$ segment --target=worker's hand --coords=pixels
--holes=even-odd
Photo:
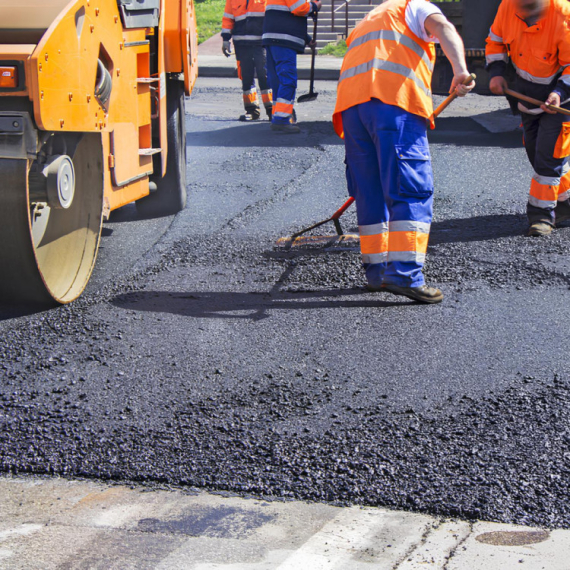
[[[545,104],[541,105],[541,109],[550,114],[555,114],[558,112],[550,109],[546,106],[548,105],[553,105],[559,107],[561,102],[560,96],[558,93],[554,92],[549,95],[549,96],[546,101]]]
[[[317,12],[321,10],[322,4],[321,0],[312,0],[312,4],[314,4]]]
[[[504,95],[506,91],[504,90],[508,88],[508,84],[506,80],[503,76],[495,76],[490,80],[489,87],[491,92],[496,95]]]
[[[222,51],[223,53],[226,57],[230,57],[231,53],[232,53],[231,49],[231,45],[229,40],[227,41],[223,41]]]
[[[308,47],[312,50],[316,48],[317,44],[316,40],[312,39],[307,43]]]
[[[457,95],[461,97],[466,95],[468,93],[473,89],[475,85],[475,81],[471,81],[467,86],[463,84],[466,79],[471,75],[466,71],[462,71],[454,75],[451,86],[450,93],[457,92]]]

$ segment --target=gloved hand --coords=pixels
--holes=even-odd
[[[231,49],[231,45],[229,40],[227,41],[223,41],[222,51],[223,53],[226,57],[230,57],[231,53],[232,53]]]

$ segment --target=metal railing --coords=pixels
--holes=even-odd
[[[334,33],[335,29],[335,14],[339,11],[344,7],[345,11],[344,17],[345,21],[344,26],[345,26],[344,33],[344,37],[347,38],[348,37],[349,21],[349,4],[352,0],[346,0],[339,6],[335,10],[335,0],[331,0],[331,28]],[[372,0],[368,0],[368,6],[372,5]]]

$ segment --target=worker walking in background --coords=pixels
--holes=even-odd
[[[490,90],[495,94],[503,94],[508,87],[505,75],[509,57],[516,71],[516,91],[548,104],[570,108],[570,5],[567,0],[503,0],[490,30],[486,50],[487,67],[490,78]],[[557,223],[570,219],[570,174],[568,163],[570,152],[570,126],[569,117],[551,110],[546,107],[519,103],[518,108],[522,116],[525,150],[534,170],[527,207],[529,225],[528,236],[548,236]]]
[[[238,68],[238,77],[242,80],[243,98],[245,114],[239,117],[243,121],[260,119],[260,109],[258,95],[255,83],[255,73],[257,75],[262,102],[270,120],[272,116],[272,95],[266,72],[266,55],[262,43],[262,34],[266,0],[226,0],[226,5],[222,23],[223,52],[228,58],[231,54],[231,38],[233,40]]]
[[[287,133],[297,133],[301,131],[297,125],[293,109],[297,84],[297,54],[304,52],[305,47],[311,41],[307,34],[307,17],[319,11],[321,7],[321,0],[267,0],[266,13],[263,30],[263,44],[267,50],[268,75],[275,102],[271,126],[272,130]]]
[[[433,108],[430,88],[435,58],[435,41],[439,41],[452,66],[454,75],[450,91],[456,90],[462,97],[474,87],[461,85],[469,76],[466,66],[463,43],[454,27],[436,6],[425,0],[386,0],[357,25],[347,40],[348,49],[342,65],[333,120],[335,130],[345,141],[347,182],[350,195],[355,198],[359,228],[362,258],[370,291],[387,291],[426,303],[439,303],[444,297],[439,289],[426,285],[422,271],[425,259],[431,223],[434,185],[427,136],[427,123],[433,124]]]

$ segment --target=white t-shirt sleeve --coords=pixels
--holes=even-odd
[[[437,39],[428,35],[425,29],[425,20],[430,16],[434,14],[442,14],[440,8],[425,0],[411,0],[408,4],[405,14],[406,23],[415,35],[427,42],[438,42]]]

